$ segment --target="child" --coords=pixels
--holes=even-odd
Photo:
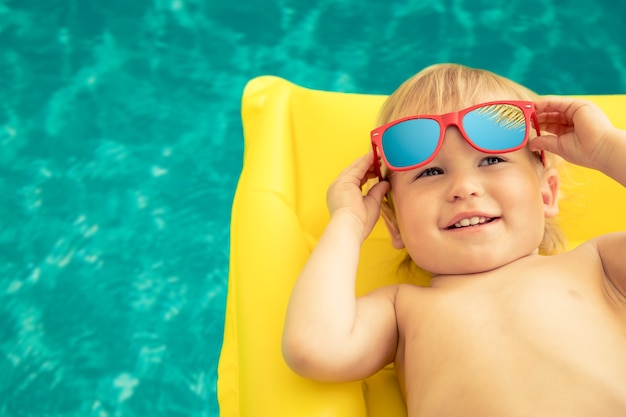
[[[554,166],[555,154],[571,162],[599,170],[626,186],[626,132],[614,128],[601,109],[587,101],[562,97],[539,98],[524,87],[489,72],[456,65],[436,65],[416,74],[391,95],[381,110],[381,127],[371,132],[375,151],[358,159],[341,174],[328,190],[327,201],[332,218],[296,283],[290,300],[283,336],[283,354],[289,366],[302,376],[325,381],[346,381],[366,378],[393,361],[406,402],[409,416],[583,416],[624,417],[626,411],[626,232],[600,236],[571,251],[553,256],[539,256],[557,249],[560,242],[552,221],[557,214],[558,173]],[[360,247],[379,217],[381,206],[395,248],[405,248],[413,263],[432,274],[430,288],[403,284],[381,288],[355,299],[355,282]],[[386,177],[363,195],[361,187],[375,176]],[[536,138],[537,123],[547,134]],[[444,116],[418,118],[424,114]]]

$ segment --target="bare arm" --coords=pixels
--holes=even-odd
[[[373,155],[369,154],[356,161],[341,174],[328,190],[328,204],[331,214],[331,219],[319,242],[300,275],[291,295],[283,335],[283,355],[288,365],[299,374],[313,379],[329,381],[343,381],[360,379],[372,374],[394,359],[397,341],[397,335],[394,302],[396,287],[383,288],[357,299],[355,295],[355,282],[361,244],[374,227],[379,215],[381,198],[389,187],[387,183],[380,183],[373,187],[366,196],[362,196],[361,187],[371,175]]]
[[[621,232],[604,235],[595,240],[605,273],[611,284],[609,288],[613,289],[618,300],[626,305],[626,232]]]
[[[536,150],[541,149],[556,153],[572,163],[599,170],[626,187],[626,132],[613,126],[606,115],[594,103],[584,100],[561,97],[547,97],[536,101],[537,114],[541,127],[554,134],[540,137],[532,141],[530,148]],[[622,301],[626,302],[626,230],[625,232],[609,234],[594,240],[607,278]]]
[[[557,154],[572,163],[601,171],[626,187],[626,169],[624,169],[626,158],[626,132],[614,127],[604,112],[592,102],[587,100],[564,97],[545,97],[536,101],[537,115],[542,131],[548,131],[552,135],[542,135],[532,140],[530,144],[531,150],[544,150]]]

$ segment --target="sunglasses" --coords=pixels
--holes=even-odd
[[[393,171],[406,171],[415,169],[431,162],[437,155],[442,145],[446,129],[451,125],[456,126],[469,144],[478,151],[489,154],[496,154],[512,152],[523,148],[528,143],[531,120],[538,136],[540,133],[534,104],[529,101],[494,101],[475,105],[465,109],[440,115],[415,115],[396,120],[372,130],[371,138],[375,161],[378,161],[378,148],[386,166]],[[379,180],[383,179],[379,164],[374,163]],[[542,163],[544,156],[542,151],[541,155]]]

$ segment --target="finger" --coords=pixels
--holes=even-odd
[[[361,187],[365,185],[370,179],[379,178],[374,163],[374,159],[373,152],[370,152],[357,159],[354,165],[355,169],[354,174],[360,178],[360,183]]]
[[[539,123],[540,131],[545,132],[549,132],[554,135],[559,136],[573,131],[574,125],[565,120],[558,118],[544,118],[543,122],[539,117]]]
[[[609,121],[604,113],[599,107],[589,100],[577,98],[556,96],[546,96],[535,101],[536,112],[538,120],[548,120],[553,123],[560,123],[564,125],[572,125],[582,121],[596,119],[596,123],[605,123]]]
[[[565,125],[569,124],[567,117],[563,113],[557,112],[546,112],[537,114],[537,119],[540,125]]]
[[[366,154],[358,158],[355,162],[355,166],[361,174],[363,176],[365,176],[369,170],[371,170],[373,166],[373,154],[371,151]]]
[[[536,110],[538,116],[543,113],[560,113],[566,115],[571,108],[579,99],[569,97],[561,96],[543,96],[534,101],[535,106]]]
[[[530,151],[546,151],[560,155],[560,144],[557,136],[549,135],[545,135],[536,137],[530,141],[529,146]]]
[[[367,197],[371,198],[375,201],[377,208],[381,205],[383,198],[390,188],[390,183],[386,181],[382,181],[374,185],[367,193]]]
[[[368,170],[371,164],[372,157],[369,153],[360,157],[353,161],[350,165],[343,169],[337,178],[350,178],[355,179],[357,183],[360,182],[363,177],[365,177]]]

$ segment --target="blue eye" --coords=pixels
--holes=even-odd
[[[426,169],[419,174],[416,178],[429,177],[443,174],[443,170],[440,168],[432,167],[434,168],[430,168]]]
[[[480,166],[486,166],[495,165],[506,161],[502,158],[497,156],[490,156],[485,158],[481,161]]]

